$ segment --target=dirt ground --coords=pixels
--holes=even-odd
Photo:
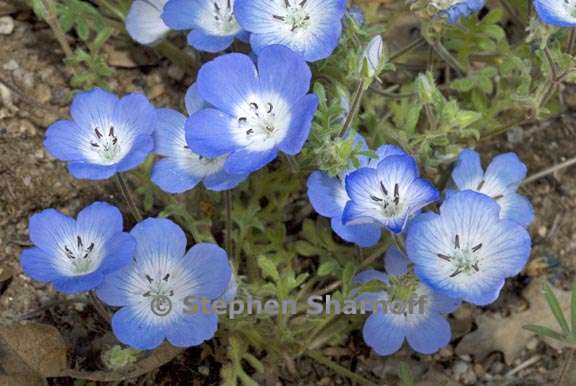
[[[0,283],[0,323],[28,319],[57,322],[66,331],[68,339],[74,340],[91,338],[76,322],[87,323],[91,313],[82,298],[67,298],[54,292],[49,287],[33,282],[20,272],[18,257],[21,249],[30,245],[27,233],[27,218],[34,212],[51,207],[73,214],[90,202],[99,199],[120,203],[117,190],[111,182],[91,183],[76,180],[68,174],[64,164],[53,159],[42,147],[44,129],[56,119],[67,116],[71,92],[65,81],[71,75],[61,63],[62,53],[45,24],[36,22],[30,11],[9,11],[14,23],[14,31],[0,35],[0,270],[0,279],[13,272],[12,280]],[[452,320],[456,332],[464,333],[478,328],[474,322],[479,314],[510,316],[525,301],[519,294],[534,278],[545,276],[557,287],[566,288],[573,278],[576,270],[576,166],[524,186],[522,190],[529,197],[535,208],[536,219],[531,228],[534,246],[530,262],[522,277],[507,284],[500,301],[486,308],[463,308]],[[505,363],[502,354],[496,351],[482,359],[456,353],[459,337],[452,344],[434,356],[413,356],[407,350],[391,358],[377,358],[364,348],[360,359],[355,359],[353,349],[345,347],[336,356],[344,366],[353,366],[358,372],[385,378],[396,372],[399,359],[411,361],[417,375],[434,365],[432,378],[449,384],[548,385],[556,375],[563,354],[536,338],[531,338],[524,342],[520,355],[511,363]],[[568,115],[536,126],[516,129],[483,145],[485,155],[514,150],[527,163],[530,175],[574,156],[576,116]],[[110,49],[109,58],[116,71],[112,86],[117,93],[144,91],[157,106],[178,106],[182,95],[191,81],[182,71],[150,52],[145,52],[143,63],[135,62]],[[211,363],[197,362],[197,355],[193,350],[159,371],[158,379],[175,377],[179,374],[197,375],[201,384],[211,384],[216,369]],[[277,371],[280,384],[346,384],[346,380],[334,377],[330,370],[304,360],[296,362],[300,375],[296,380],[283,369]],[[357,337],[352,337],[349,346],[354,348],[362,345]],[[58,384],[73,384],[66,380]]]

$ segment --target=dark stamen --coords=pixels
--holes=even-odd
[[[229,11],[232,7],[231,4],[231,0],[227,0],[227,8]]]
[[[476,190],[481,190],[485,183],[485,182],[483,179],[478,185]]]
[[[93,241],[87,249],[87,251],[92,252],[95,246],[94,242]]]
[[[114,145],[116,145],[118,141],[118,138],[114,137],[112,143]]]
[[[399,203],[399,185],[397,184],[395,184],[394,189],[394,201],[395,205],[398,205]]]
[[[288,8],[290,7],[290,3],[289,0],[284,0],[285,7]]]
[[[149,291],[145,292],[143,295],[144,297],[148,297],[151,296],[151,292]]]
[[[89,143],[92,144],[90,145],[96,148],[99,148],[100,146],[100,145],[93,142]]]
[[[152,283],[153,281],[153,279],[147,274],[146,273],[145,278],[150,282],[148,283]]]
[[[169,296],[174,296],[174,292],[175,291],[171,290],[170,289]]]
[[[460,249],[460,242],[459,235],[457,235],[455,236],[454,247],[456,249]]]
[[[77,244],[79,248],[82,248],[83,247],[83,243],[81,237],[79,236],[77,236]]]
[[[98,129],[99,128],[95,128],[95,130],[94,130],[96,135],[98,139],[101,139],[103,136]]]
[[[284,21],[285,21],[285,17],[276,15],[273,15],[273,18],[277,20]]]
[[[247,122],[247,118],[246,117],[242,117],[238,119],[239,124],[243,125],[244,124]]]
[[[472,248],[472,252],[476,252],[481,249],[483,244],[481,243],[477,245]]]
[[[75,257],[71,250],[66,246],[64,247],[66,255],[66,256],[71,259],[74,259]]]
[[[220,12],[220,8],[218,4],[215,2],[213,3],[215,11],[219,13]]]
[[[463,272],[459,269],[457,269],[457,270],[453,272],[450,276],[450,278],[451,278],[455,277],[461,273]]]
[[[374,201],[378,202],[382,202],[384,200],[380,198],[373,195],[370,195],[370,198]]]
[[[252,128],[246,131],[246,135],[251,135],[255,132],[254,131]]]
[[[169,277],[170,279],[170,275],[169,273],[167,274],[163,277],[163,281],[168,281]]]
[[[388,193],[388,192],[384,185],[382,181],[380,181],[380,185],[381,189],[385,196],[386,195],[387,197]]]
[[[497,201],[498,200],[504,197],[502,196],[504,195],[500,194],[498,195],[493,197],[493,199]]]
[[[267,103],[267,107],[268,107],[267,113],[270,114],[273,110],[273,105],[271,103]]]
[[[437,254],[438,257],[442,259],[447,261],[451,261],[451,257],[443,254]]]
[[[480,272],[479,271],[478,263],[476,263],[472,265],[472,267],[476,272]]]
[[[110,127],[109,133],[108,135],[112,137],[115,137],[114,132],[114,127]]]
[[[259,108],[258,104],[257,104],[253,102],[249,104],[250,108],[254,110],[258,110]]]
[[[184,145],[185,150],[186,149],[190,149],[188,145]]]
[[[299,4],[300,7],[302,7],[306,4],[307,0],[302,0]]]

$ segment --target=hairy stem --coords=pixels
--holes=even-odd
[[[53,0],[41,0],[47,12],[46,21],[53,32],[65,55],[67,59],[73,57],[73,51],[68,42],[66,36],[61,27],[58,21],[57,17],[56,8]]]
[[[326,357],[317,351],[310,351],[305,354],[319,363],[329,368],[334,371],[338,374],[347,378],[361,385],[376,386],[376,384],[365,378],[340,365]]]
[[[340,136],[345,135],[345,134],[352,124],[359,111],[362,99],[365,92],[365,85],[364,80],[359,81],[353,97],[352,105],[340,132]]]
[[[117,181],[124,199],[128,205],[129,209],[133,216],[136,221],[139,222],[143,220],[143,216],[138,208],[127,183],[122,174],[118,173],[117,172],[116,177]]]
[[[231,190],[224,191],[225,218],[225,244],[226,250],[230,259],[234,254],[233,248],[232,231],[232,194]]]
[[[419,37],[419,38],[415,40],[403,48],[391,55],[389,59],[390,62],[397,59],[407,53],[425,43],[426,43],[426,41],[423,37]]]

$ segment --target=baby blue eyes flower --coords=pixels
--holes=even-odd
[[[157,348],[166,338],[173,346],[180,347],[196,346],[213,337],[217,329],[218,318],[215,312],[203,312],[200,307],[193,313],[186,299],[192,299],[213,301],[224,295],[231,278],[231,270],[226,252],[214,244],[196,244],[186,253],[186,236],[179,226],[167,219],[147,219],[135,226],[131,232],[137,244],[133,263],[123,269],[108,276],[96,292],[99,299],[112,306],[121,307],[112,317],[112,328],[115,335],[121,342],[132,347],[143,350]]]
[[[279,150],[291,156],[299,153],[308,137],[313,117],[318,105],[318,97],[313,94],[307,94],[310,87],[311,75],[310,69],[302,59],[288,48],[281,46],[270,46],[262,50],[257,60],[257,66],[246,54],[228,54],[217,58],[203,66],[198,73],[197,87],[200,97],[213,107],[203,109],[191,115],[186,124],[186,139],[191,150],[196,153],[205,157],[219,157],[229,154],[224,164],[224,169],[231,174],[247,174],[263,167],[277,157]]]
[[[96,202],[80,212],[75,220],[53,209],[47,209],[31,217],[29,226],[30,236],[34,247],[23,251],[20,258],[22,269],[30,277],[41,282],[51,282],[56,290],[65,293],[78,293],[90,290],[101,284],[105,275],[115,271],[130,263],[135,250],[135,241],[129,234],[123,232],[123,220],[120,211],[113,206],[102,202]]]
[[[47,131],[44,143],[48,151],[55,157],[68,163],[69,172],[76,178],[96,180],[106,179],[118,172],[126,171],[140,165],[152,150],[154,145],[152,136],[156,117],[156,110],[142,94],[130,94],[120,99],[115,95],[98,88],[91,91],[80,93],[74,97],[71,108],[72,120],[60,120],[50,126]]]
[[[447,18],[448,23],[453,24],[457,23],[461,17],[466,17],[482,9],[485,4],[485,0],[465,0],[463,1],[458,1],[439,12],[439,15]]]
[[[253,50],[259,54],[265,46],[277,44],[285,45],[300,55],[307,61],[312,62],[327,58],[335,49],[339,41],[342,29],[342,18],[346,11],[346,0],[236,0],[235,10],[238,21],[245,30],[251,33],[250,42]]]
[[[514,276],[521,272],[527,261],[531,250],[531,241],[528,232],[514,221],[500,219],[500,208],[496,201],[483,194],[467,190],[453,194],[441,205],[439,214],[425,213],[416,217],[409,228],[406,242],[408,256],[415,265],[415,272],[424,282],[436,291],[453,298],[459,298],[477,305],[484,305],[494,302],[497,298],[506,278]]]
[[[346,190],[350,199],[346,205],[342,217],[344,224],[348,225],[359,224],[380,224],[393,233],[401,233],[409,217],[425,206],[439,199],[439,194],[435,187],[429,182],[419,177],[418,168],[414,158],[407,155],[393,155],[380,161],[376,168],[362,168],[352,173],[346,177]]]
[[[576,27],[576,1],[572,0],[534,0],[534,6],[540,18],[545,23],[561,27]]]
[[[152,169],[151,180],[163,190],[170,193],[181,193],[192,189],[202,181],[207,189],[215,191],[221,191],[233,188],[246,179],[247,174],[233,175],[226,172],[224,166],[226,155],[212,158],[199,155],[192,152],[186,143],[185,132],[186,117],[177,111],[170,109],[159,109],[156,129],[154,133],[155,139],[155,152],[165,158],[158,160]],[[194,84],[186,94],[186,106],[190,114],[204,107],[203,101],[198,98]]]
[[[495,156],[484,173],[479,154],[473,150],[465,149],[460,154],[452,174],[453,180],[459,190],[473,190],[484,194],[494,199],[501,207],[500,218],[509,219],[527,227],[533,220],[533,209],[527,198],[515,192],[526,175],[527,169],[515,153],[506,153]]]
[[[338,177],[332,177],[325,173],[320,171],[313,172],[308,179],[307,185],[308,189],[308,197],[313,207],[320,215],[330,218],[332,229],[343,239],[349,242],[353,242],[362,247],[372,247],[377,243],[381,236],[381,226],[377,224],[343,225],[342,217],[346,204],[350,199],[345,188],[345,176],[357,169],[350,169]],[[405,154],[402,150],[395,146],[391,145],[382,145],[377,152],[379,158],[376,160],[371,160],[366,157],[359,157],[360,167],[368,167],[375,168],[380,160],[392,155],[401,155]],[[359,134],[355,141],[362,143],[365,150],[367,150],[366,144],[363,138]]]
[[[167,0],[134,0],[132,3],[125,21],[127,31],[133,40],[145,45],[150,45],[155,43],[164,37],[171,29],[163,22],[161,15]]]
[[[450,343],[451,335],[450,326],[446,318],[446,314],[451,313],[460,305],[460,301],[446,297],[433,291],[408,272],[409,261],[394,246],[387,250],[385,261],[385,266],[387,274],[374,270],[365,271],[357,275],[354,280],[358,284],[364,284],[374,280],[380,281],[388,287],[388,291],[364,293],[358,296],[358,301],[372,302],[376,301],[385,302],[387,309],[372,309],[372,313],[365,322],[362,333],[365,341],[378,355],[391,355],[400,349],[405,340],[415,351],[425,354],[432,354]],[[404,312],[394,312],[394,302],[404,306]],[[402,294],[410,293],[408,299],[401,299]]]
[[[199,50],[214,53],[225,50],[231,45],[235,37],[243,38],[241,28],[236,19],[234,12],[234,0],[169,0],[164,7],[162,18],[169,27],[175,30],[192,30],[188,35],[188,44]]]

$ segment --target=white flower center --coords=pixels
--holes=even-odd
[[[461,243],[460,237],[457,233],[454,238],[453,250],[447,253],[437,253],[438,257],[446,262],[451,263],[453,267],[453,271],[450,275],[451,278],[459,275],[463,273],[469,275],[471,275],[480,271],[479,264],[480,260],[478,252],[482,249],[483,245],[482,243],[476,244],[472,243],[463,247]]]
[[[57,265],[60,272],[67,276],[79,276],[88,274],[93,272],[99,267],[102,256],[102,252],[94,239],[89,236],[76,235],[76,238],[69,237],[61,243],[59,247],[61,252],[61,258],[57,260]]]
[[[307,9],[307,0],[283,0],[285,11],[282,15],[273,15],[272,17],[279,22],[287,26],[291,32],[303,29],[307,29],[311,24],[311,19],[309,11]]]
[[[199,155],[191,151],[187,145],[183,145],[183,151],[179,154],[178,160],[182,167],[194,176],[204,177],[212,175],[222,170],[227,156],[224,156],[212,158]]]
[[[378,206],[383,216],[389,218],[393,218],[397,217],[404,212],[404,205],[400,197],[400,193],[399,184],[394,184],[393,191],[385,187],[384,183],[380,180],[380,192],[370,195],[370,199]]]
[[[88,143],[87,147],[89,150],[87,154],[88,158],[95,163],[102,165],[111,165],[120,161],[129,151],[131,144],[131,139],[125,138],[121,138],[121,135],[114,126],[110,126],[106,131],[100,128],[94,128],[92,134],[88,139]]]
[[[206,23],[207,31],[214,35],[221,36],[228,36],[237,34],[241,29],[234,15],[234,0],[213,0],[208,11],[206,16],[211,22]]]
[[[236,142],[247,147],[251,150],[256,151],[264,151],[273,147],[282,141],[286,135],[289,125],[291,116],[288,106],[283,99],[277,96],[254,96],[249,98],[247,102],[238,108],[236,113],[237,119],[237,123],[234,131],[234,135]]]

